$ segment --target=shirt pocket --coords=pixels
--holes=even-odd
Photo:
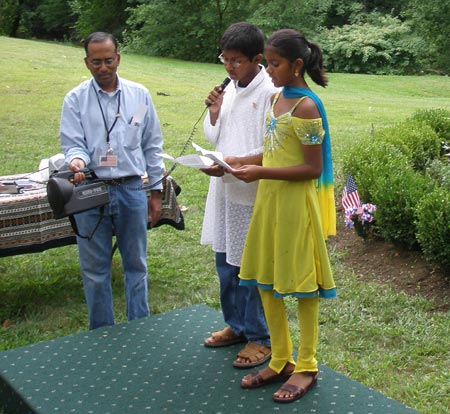
[[[139,125],[127,125],[125,130],[124,139],[123,143],[124,147],[131,149],[135,149],[139,147],[141,143],[141,128],[143,128]]]

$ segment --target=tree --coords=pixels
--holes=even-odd
[[[450,72],[450,50],[448,46],[450,5],[449,1],[435,0],[194,0],[65,0],[0,0],[0,33],[8,36],[79,40],[84,38],[93,31],[107,31],[113,33],[122,44],[122,49],[152,55],[173,57],[186,60],[210,62],[216,62],[219,39],[230,24],[241,21],[249,21],[259,26],[267,36],[274,31],[286,27],[295,29],[322,46],[328,61],[328,67],[333,70],[367,73],[396,73],[417,72],[423,67],[445,73]]]
[[[4,0],[0,2],[0,33],[13,37],[35,37],[43,39],[59,39],[70,38],[71,28],[75,21],[68,4],[68,0],[46,0],[42,1],[24,0]]]
[[[275,0],[263,1],[257,0],[251,2],[251,7],[254,11],[248,20],[260,27],[267,36],[273,32],[282,28],[291,28],[297,30],[306,36],[314,36],[322,24],[322,17],[319,11],[320,1],[316,0],[304,0],[301,2],[298,0]]]
[[[122,38],[122,34],[126,27],[126,23],[128,16],[128,7],[134,7],[139,1],[125,0],[111,0],[107,2],[100,0],[69,0],[70,6],[76,17],[75,30],[79,39],[83,39],[92,32],[97,31],[105,31],[113,34],[120,41]]]
[[[125,39],[126,49],[159,56],[166,56],[194,61],[216,62],[219,40],[227,26],[232,23],[245,20],[249,14],[249,5],[245,2],[238,0],[188,0],[184,1],[168,0],[156,0],[145,2],[132,10],[128,22],[130,29],[126,32]]]
[[[39,23],[42,22],[41,29],[35,28],[33,31],[35,36],[42,38],[59,39],[71,39],[73,32],[72,28],[75,23],[75,18],[69,6],[69,0],[45,0],[36,8],[36,19]]]
[[[426,41],[425,47],[422,52],[422,56],[428,58],[431,67],[442,71],[446,73],[450,73],[450,49],[449,45],[450,33],[450,26],[449,22],[450,10],[450,2],[439,0],[410,0],[410,6],[405,15],[410,18],[416,30]]]
[[[19,8],[19,4],[18,0],[5,0],[0,3],[0,35],[4,35],[11,36],[15,37],[20,17]]]
[[[39,3],[37,0],[3,0],[0,4],[0,31],[12,37],[29,37],[33,35],[33,20],[35,15],[35,11]]]

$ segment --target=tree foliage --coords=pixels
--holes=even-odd
[[[68,0],[46,0],[42,1],[30,0],[3,0],[0,4],[0,33],[8,36],[17,37],[35,37],[43,39],[62,39],[71,37],[72,32],[71,28],[75,22],[75,18],[70,11]]]
[[[166,56],[195,61],[216,61],[218,42],[223,32],[230,23],[242,20],[248,13],[248,4],[239,0],[189,0],[181,2],[170,0],[157,0],[143,3],[132,10],[128,21],[129,29],[126,33],[125,42],[128,50],[132,50],[160,56]]]
[[[366,21],[342,26],[327,30],[320,36],[320,42],[325,55],[328,70],[338,72],[382,74],[402,74],[417,71],[418,54],[423,46],[423,41],[412,32],[410,25],[406,22],[402,22],[397,18],[376,13],[368,15]]]
[[[38,3],[36,0],[4,0],[0,5],[0,14],[1,32],[9,36],[18,37],[30,37],[33,33],[33,20]]]
[[[423,57],[428,57],[431,67],[442,71],[448,74],[450,71],[450,49],[449,45],[450,35],[450,2],[439,0],[410,0],[411,7],[407,10],[406,14],[414,23],[417,33],[422,36],[427,41],[422,51]]]
[[[19,3],[18,0],[3,0],[0,6],[0,35],[4,35],[9,36],[16,37],[17,35],[18,20],[20,19]]]
[[[38,20],[41,24],[40,26],[43,30],[42,37],[58,39],[71,38],[73,34],[73,29],[76,19],[72,13],[68,13],[69,7],[68,0],[43,0],[36,10],[36,13]]]
[[[100,0],[0,0],[0,33],[8,36],[80,41],[91,31],[101,30],[113,33],[126,48],[141,53],[198,61],[212,62],[216,60],[218,42],[226,27],[238,21],[249,21],[255,23],[268,35],[281,28],[290,27],[303,33],[311,40],[318,42],[325,51],[329,70],[368,73],[405,73],[418,72],[422,69],[450,73],[450,47],[448,49],[450,2],[438,0],[300,0],[112,0],[107,2]]]
[[[107,2],[99,0],[69,0],[70,8],[77,18],[75,26],[76,34],[79,39],[83,39],[92,32],[97,31],[104,31],[112,33],[120,40],[122,39],[122,34],[126,27],[126,21],[128,17],[128,7],[136,5],[137,1],[125,0],[110,0]]]
[[[281,28],[292,28],[298,30],[307,36],[314,34],[322,24],[322,17],[320,13],[319,6],[320,2],[316,0],[304,0],[301,2],[297,0],[272,0],[260,1],[256,0],[251,2],[252,4],[251,8],[253,11],[249,17],[249,21],[255,24],[262,29],[264,33],[269,34]]]

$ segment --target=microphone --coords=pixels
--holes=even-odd
[[[221,89],[220,94],[222,94],[227,85],[231,82],[231,79],[228,77],[226,77],[223,81],[220,86]],[[205,105],[208,107],[212,105],[210,104]]]
[[[231,81],[232,80],[228,77],[226,77],[223,81],[221,85],[220,86],[222,92]]]
[[[198,123],[200,122],[203,116],[208,109],[212,104],[206,104],[206,105],[197,121],[195,122],[190,134],[183,147],[180,153],[179,157],[183,156],[192,140],[196,132]],[[222,94],[227,85],[232,81],[229,77],[226,77],[220,86],[220,94]],[[172,167],[165,173],[164,177],[169,176],[173,171],[177,165],[177,163],[173,163]],[[161,183],[163,179],[161,179],[150,185],[150,189]]]

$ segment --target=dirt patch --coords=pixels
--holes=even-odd
[[[342,217],[338,216],[338,227],[337,236],[329,239],[330,245],[338,251],[342,251],[346,253],[343,258],[344,264],[353,270],[359,279],[388,284],[395,289],[401,290],[411,295],[420,295],[436,303],[435,310],[444,312],[450,310],[450,281],[441,271],[430,266],[422,257],[420,253],[407,251],[382,240],[372,239],[365,241],[355,233],[354,229],[347,229],[343,224]]]

